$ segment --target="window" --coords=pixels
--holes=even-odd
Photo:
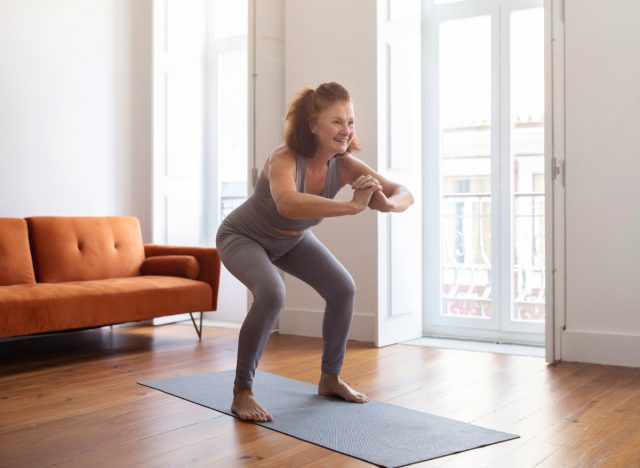
[[[247,109],[248,94],[247,69],[248,2],[244,0],[193,0],[188,2],[162,0],[154,3],[153,138],[153,238],[155,242],[182,245],[214,245],[217,228],[224,216],[247,197],[248,138]],[[216,319],[241,321],[246,311],[246,289],[223,268],[221,272],[221,285]]]
[[[212,112],[217,123],[214,147],[217,154],[220,193],[218,222],[247,198],[248,149],[247,120],[248,95],[247,90],[247,30],[248,20],[247,1],[229,0],[214,0],[213,5],[213,38],[211,42],[211,80],[215,85],[215,105]]]
[[[429,333],[543,344],[544,304],[544,234],[544,34],[543,11],[540,1],[500,0],[490,1],[434,0],[426,7],[427,43],[425,49],[426,71],[424,87],[429,105],[427,172],[437,171],[438,184],[425,184],[426,197],[439,202],[429,205],[439,207],[425,217],[426,263],[439,258],[439,265],[427,275],[428,291],[436,292],[425,299],[425,331]]]

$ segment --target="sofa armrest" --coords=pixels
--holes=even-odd
[[[144,244],[145,258],[158,256],[173,255],[190,255],[196,258],[200,267],[200,271],[197,280],[205,282],[209,284],[212,290],[212,310],[216,310],[219,286],[220,270],[220,259],[216,248],[212,247],[200,247],[178,246],[151,244]]]
[[[176,276],[191,279],[197,279],[200,271],[200,267],[196,258],[190,255],[164,255],[160,256],[154,256],[145,258],[140,268],[140,274],[144,276],[149,275]]]

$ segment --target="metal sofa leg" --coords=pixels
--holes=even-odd
[[[202,333],[202,326],[203,316],[204,312],[200,311],[199,322],[199,327],[197,326],[194,318],[192,313],[190,311],[190,316],[195,329],[198,335],[200,341],[201,341]]]

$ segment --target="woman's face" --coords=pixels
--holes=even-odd
[[[332,105],[321,112],[315,122],[310,125],[311,131],[315,134],[317,145],[317,149],[323,151],[329,151],[334,154],[345,153],[355,135],[354,114],[352,104],[348,101],[340,101]]]

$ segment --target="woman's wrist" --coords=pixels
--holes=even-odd
[[[352,215],[359,214],[362,210],[358,204],[356,202],[352,201],[348,201],[344,203],[348,204],[347,205],[347,214]]]

